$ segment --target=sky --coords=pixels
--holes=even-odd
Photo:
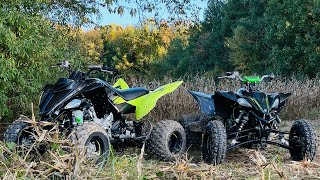
[[[139,19],[138,15],[134,17],[130,16],[129,12],[127,11],[125,11],[125,12],[122,16],[117,14],[110,14],[107,9],[106,7],[101,7],[100,10],[101,15],[101,19],[96,21],[99,25],[117,24],[122,26],[135,25],[139,23]],[[201,10],[199,14],[199,19],[202,20],[203,20],[204,10],[207,6],[207,0],[192,0],[193,3],[197,3],[198,6],[201,7]],[[168,12],[165,12],[164,10],[162,17],[164,17],[168,16]],[[135,4],[131,4],[126,4],[127,7],[135,7]],[[153,17],[152,16],[150,13],[146,16],[149,18]]]

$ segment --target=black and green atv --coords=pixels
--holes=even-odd
[[[199,92],[189,91],[191,95],[195,98],[200,107],[201,115],[197,116],[186,116],[182,118],[181,123],[185,129],[187,138],[187,146],[191,146],[200,147],[202,144],[202,157],[205,162],[216,164],[220,164],[224,159],[227,151],[240,147],[253,148],[266,147],[267,144],[275,145],[284,148],[288,149],[293,160],[298,161],[305,159],[313,160],[316,152],[316,132],[314,127],[308,121],[300,119],[294,122],[289,132],[278,129],[281,122],[279,114],[285,103],[291,94],[289,93],[263,93],[256,89],[256,84],[266,80],[274,79],[274,75],[264,75],[262,78],[249,76],[240,77],[239,72],[234,72],[218,78],[223,78],[239,80],[246,87],[240,88],[237,92],[227,91],[217,91],[213,94],[206,94]]]
[[[133,141],[140,144],[146,141],[146,148],[152,154],[161,159],[167,160],[171,160],[182,153],[185,149],[186,139],[184,129],[178,122],[170,120],[162,120],[155,124],[152,129],[142,120],[156,105],[158,99],[167,94],[172,92],[182,84],[182,81],[174,82],[160,87],[154,90],[149,90],[145,88],[130,88],[124,80],[120,78],[113,86],[101,79],[91,77],[92,73],[101,72],[112,74],[118,73],[116,69],[105,66],[97,65],[89,66],[88,71],[84,72],[73,70],[67,60],[57,65],[69,72],[69,77],[59,78],[55,84],[49,84],[44,87],[40,100],[39,113],[40,121],[45,122],[51,122],[57,124],[60,132],[71,136],[74,141],[80,145],[87,147],[87,152],[93,155],[97,155],[105,159],[109,156],[110,144],[116,144],[120,142]],[[28,119],[22,120],[20,119],[13,122],[6,131],[5,136],[5,141],[27,146],[32,144],[35,140]],[[134,120],[128,118],[127,114],[135,114]]]

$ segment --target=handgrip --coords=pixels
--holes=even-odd
[[[70,62],[68,61],[62,61],[64,62],[60,62],[56,64],[57,66],[65,68],[70,68]]]

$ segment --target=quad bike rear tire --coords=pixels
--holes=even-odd
[[[147,140],[147,147],[146,145],[147,150],[150,154],[155,156],[157,158],[167,161],[174,160],[179,156],[185,151],[186,143],[186,135],[184,130],[182,126],[178,122],[171,120],[161,120],[163,121],[158,122],[152,130],[150,136]]]
[[[222,122],[217,120],[212,120],[214,121],[211,121],[207,124],[205,132],[203,138],[202,152],[203,160],[207,163],[217,165],[223,162],[225,158],[227,146],[227,139],[226,130]]]
[[[316,141],[316,133],[315,129],[312,125],[311,123],[301,119],[294,122],[291,128],[289,136],[289,146],[291,147],[290,152],[291,158],[295,161],[300,161],[304,159],[306,159],[313,160],[315,155],[317,146]]]
[[[98,163],[102,162],[106,162],[106,160],[108,160],[110,149],[110,141],[105,129],[102,128],[102,127],[95,123],[90,121],[91,122],[85,122],[81,125],[77,126],[74,131],[74,133],[71,138],[72,138],[73,142],[80,147],[85,148],[85,155],[89,158],[93,158]]]
[[[180,122],[184,129],[186,134],[186,147],[189,148],[193,149],[201,147],[202,143],[202,132],[194,132],[190,129],[189,125],[200,120],[200,116],[190,115],[186,115],[185,117],[184,115],[180,121]]]

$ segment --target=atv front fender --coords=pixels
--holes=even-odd
[[[213,98],[214,95],[207,94],[199,92],[192,91],[188,91],[195,99],[197,102],[199,106],[201,113],[202,113],[206,116],[208,116],[210,117],[215,115],[216,114],[215,111],[214,99]]]
[[[159,98],[167,94],[172,92],[180,86],[183,82],[184,81],[178,81],[160,87],[156,89],[153,91],[151,91],[147,94],[136,99],[131,100],[127,102],[127,103],[136,107],[135,113],[136,115],[136,119],[139,120],[150,112],[155,106]]]

